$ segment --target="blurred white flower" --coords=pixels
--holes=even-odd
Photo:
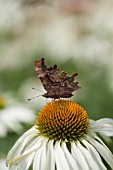
[[[4,159],[0,159],[0,170],[8,170],[8,168],[6,166],[6,160]]]
[[[33,123],[34,119],[35,119],[35,115],[31,109],[31,108],[25,105],[20,103],[15,103],[10,105],[6,105],[5,107],[5,102],[2,100],[4,100],[3,97],[0,97],[0,137],[4,137],[8,134],[7,133],[12,131],[18,133],[18,134],[22,132],[23,128],[23,125],[21,124],[25,123],[29,124]]]
[[[10,1],[4,0],[0,0],[0,17],[1,15],[0,22],[0,34],[1,32],[6,33],[10,31],[12,31],[13,28],[14,33],[20,31],[22,29],[24,22],[24,14],[22,10],[22,7],[19,1],[15,0],[8,0]]]
[[[71,0],[72,1],[66,0],[58,1],[56,6],[55,0],[54,2],[48,1],[42,1],[42,3],[36,3],[34,8],[31,0],[29,5],[23,5],[25,4],[16,0],[12,0],[7,2],[2,0],[1,2],[4,3],[8,9],[14,8],[10,13],[12,17],[12,14],[19,13],[18,15],[13,15],[15,19],[15,23],[11,20],[12,29],[16,22],[17,27],[14,32],[13,28],[10,35],[14,35],[11,39],[7,37],[1,44],[1,62],[0,69],[2,70],[7,68],[14,69],[14,68],[19,69],[24,66],[24,64],[31,61],[33,56],[37,54],[41,51],[44,51],[51,59],[55,59],[60,62],[63,62],[70,57],[77,58],[85,58],[93,62],[106,63],[109,65],[113,57],[112,45],[113,39],[113,26],[112,17],[113,13],[112,6],[113,3],[112,0],[106,1],[99,0],[97,1],[90,1],[84,2],[84,0],[77,1]],[[79,15],[71,11],[71,6],[76,10],[76,3],[81,12]],[[3,19],[4,17],[1,18],[5,23],[9,22],[9,18]],[[85,8],[85,14],[80,8]],[[22,16],[19,20],[15,17]],[[7,16],[4,12],[2,16]],[[20,30],[18,33],[19,24],[20,26]],[[11,60],[7,60],[8,57]],[[7,7],[8,5],[11,7]]]
[[[112,8],[113,4],[113,0],[105,1],[106,0],[90,1],[88,0],[85,2],[82,0],[79,1],[75,0],[50,1],[40,1],[41,3],[38,3],[39,1],[31,0],[29,2],[25,1],[12,0],[8,1],[0,0],[0,12],[1,16],[0,27],[0,32],[4,41],[0,41],[0,71],[5,70],[17,70],[23,68],[28,64],[33,61],[33,56],[37,56],[43,52],[45,56],[49,56],[52,60],[57,60],[60,64],[69,59],[71,60],[73,58],[75,62],[79,59],[84,59],[90,62],[98,64],[104,64],[108,69],[108,77],[109,85],[113,93],[113,66],[113,28],[113,24],[112,20],[113,12]],[[26,6],[25,3],[29,3]],[[35,3],[35,5],[32,4]]]
[[[101,119],[97,121],[93,121],[88,119],[86,111],[80,106],[78,104],[71,101],[61,100],[56,100],[49,103],[39,112],[35,125],[29,130],[21,136],[13,147],[9,152],[7,158],[7,165],[10,170],[20,169],[23,170],[28,170],[32,166],[32,170],[64,170],[62,169],[69,170],[100,170],[107,170],[102,159],[102,157],[113,170],[113,155],[108,148],[103,142],[98,135],[98,133],[108,137],[113,136],[113,119]]]

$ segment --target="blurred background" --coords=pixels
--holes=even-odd
[[[42,97],[41,96],[28,102],[28,98],[43,94],[44,90],[35,72],[33,64],[34,60],[44,57],[47,67],[57,64],[61,70],[63,70],[70,75],[74,72],[78,73],[77,81],[81,87],[80,91],[74,93],[73,101],[77,102],[87,111],[89,118],[95,120],[106,117],[113,118],[113,7],[113,1],[99,0],[23,0],[0,0],[0,77],[0,165],[1,170],[8,170],[5,166],[4,160],[9,150],[20,136],[34,124],[38,111],[49,101]],[[113,144],[109,145],[110,148],[113,152]],[[32,87],[34,87],[38,90],[33,90]]]

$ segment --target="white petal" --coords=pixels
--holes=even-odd
[[[13,147],[9,152],[7,158],[7,162],[17,156],[21,154],[21,152],[26,144],[35,136],[37,135],[35,127],[32,127],[32,128],[22,135],[17,141]]]
[[[9,170],[21,170],[16,166],[11,167],[13,166],[9,167]]]
[[[54,170],[55,168],[55,159],[53,147],[53,141],[49,141],[48,144],[47,152],[47,156],[44,168],[44,170]]]
[[[103,163],[99,154],[93,146],[85,140],[82,140],[82,142],[86,147],[90,153],[93,158],[94,158],[100,169],[101,170],[107,170]]]
[[[80,170],[78,166],[70,152],[68,150],[65,142],[63,142],[62,145],[63,150],[65,154],[67,161],[71,170],[76,170],[74,169],[79,170]]]
[[[30,146],[29,144],[29,146],[24,152],[24,153],[16,157],[14,157],[11,161],[10,159],[8,163],[11,165],[14,164],[12,165],[16,164],[19,164],[23,159],[27,159],[30,155],[33,155],[31,154],[40,148],[42,143],[40,142],[45,139],[42,138],[44,137],[38,137],[33,141],[32,142]]]
[[[45,165],[46,157],[46,151],[47,147],[46,149],[47,145],[46,147],[47,143],[47,140],[45,140],[39,149],[38,151],[37,149],[37,151],[34,158],[33,165],[33,170],[37,170],[35,169],[39,170],[43,170]]]
[[[80,142],[77,142],[77,147],[80,149],[87,161],[92,170],[96,170],[94,169],[99,170],[100,170],[99,166],[98,165],[93,158],[90,153],[85,147],[80,144]]]
[[[4,124],[4,125],[7,129],[8,132],[9,129],[15,132],[17,132],[22,129],[22,126],[19,121],[14,122],[12,121],[6,121],[5,119]],[[15,129],[15,127],[16,127],[16,128]]]
[[[90,124],[91,130],[99,133],[103,135],[109,136],[113,136],[113,119],[105,118],[101,119],[96,121],[90,120]]]
[[[6,168],[6,163],[5,159],[0,159],[0,170],[8,170],[7,166]]]
[[[81,169],[79,170],[90,170],[90,168],[85,158],[80,149],[79,150],[75,143],[71,143],[71,150],[72,154],[77,161],[81,167]]]
[[[57,170],[70,170],[68,163],[65,156],[64,152],[61,147],[60,144],[60,142],[56,142],[54,150],[55,152],[55,159]]]
[[[25,155],[35,151],[37,150],[37,148],[41,147],[43,143],[44,140],[45,142],[45,138],[42,136],[37,136],[39,137],[32,138],[32,139],[27,145],[29,146],[26,146],[22,152],[21,156],[22,155]]]
[[[94,134],[94,136],[97,142],[98,140],[105,148],[109,150],[107,146],[105,144],[101,139],[98,135],[97,137],[97,134]],[[89,135],[88,137],[90,137]],[[94,138],[93,137],[93,139],[94,139]]]
[[[28,157],[24,157],[24,158],[20,160],[21,161],[17,163],[20,163],[16,165],[17,169],[24,170],[28,170],[32,163],[34,157],[34,153],[30,154]]]
[[[97,150],[100,154],[102,156],[112,169],[113,169],[113,155],[110,151],[104,143],[103,145],[103,143],[100,139],[101,143],[89,137],[88,136],[88,140],[91,144],[92,142],[92,144]]]
[[[31,165],[33,161],[35,153],[31,153],[33,154],[29,155],[29,157],[25,160],[27,164],[26,169],[30,169],[29,168]],[[25,168],[23,169],[25,170]]]
[[[99,129],[99,133],[101,133],[107,136],[113,136],[113,119],[103,118],[105,119],[101,119],[97,121],[96,122],[97,126]]]
[[[101,124],[109,124],[113,125],[113,119],[107,118],[103,118],[96,121],[97,122]]]
[[[105,143],[109,144],[113,142],[112,141],[111,137],[103,135],[102,133],[99,133],[99,135],[101,138],[102,139],[106,142]]]

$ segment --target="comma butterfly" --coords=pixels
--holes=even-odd
[[[68,76],[66,72],[62,71],[55,65],[51,67],[48,68],[45,64],[44,62],[44,58],[42,58],[42,59],[34,61],[34,67],[37,74],[42,83],[44,88],[47,92],[41,96],[54,99],[64,98],[68,98],[72,96],[73,96],[72,92],[77,91],[81,88],[78,86],[78,82],[74,82],[74,78],[79,74],[75,73],[74,73],[70,76]]]

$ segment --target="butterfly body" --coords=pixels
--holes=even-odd
[[[42,58],[42,59],[34,61],[34,67],[37,74],[42,83],[44,88],[47,92],[41,96],[43,96],[43,97],[56,99],[63,98],[68,98],[74,95],[71,93],[80,89],[80,87],[78,86],[78,82],[74,82],[74,77],[79,74],[75,73],[74,73],[70,76],[69,76],[63,71],[61,72],[59,68],[55,65],[52,67],[47,68],[45,64],[44,63],[44,58]]]

